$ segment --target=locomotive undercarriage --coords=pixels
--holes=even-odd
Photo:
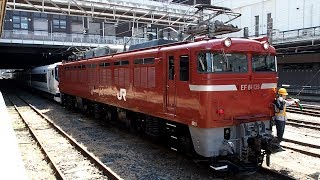
[[[272,138],[271,133],[270,121],[262,121],[250,123],[243,123],[237,126],[222,128],[218,128],[204,129],[185,125],[135,112],[83,99],[64,94],[62,100],[63,105],[72,110],[78,109],[85,114],[92,115],[104,125],[109,125],[113,124],[122,128],[128,129],[136,134],[145,134],[157,140],[165,143],[172,150],[184,153],[193,157],[203,159],[209,163],[214,170],[225,171],[241,171],[254,170],[261,165],[265,156],[268,162],[271,151],[271,142]]]

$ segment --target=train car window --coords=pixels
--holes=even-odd
[[[121,66],[128,65],[129,65],[129,61],[125,60],[123,61],[121,61]]]
[[[129,61],[127,60],[121,60],[123,61],[118,61],[114,62],[114,65],[118,66],[122,66],[129,65]]]
[[[100,63],[99,66],[102,67],[107,67],[111,65],[110,63]]]
[[[147,64],[154,64],[155,58],[144,58],[144,62],[142,63]]]
[[[31,81],[44,82],[46,83],[47,82],[47,78],[46,74],[31,74]]]
[[[180,56],[180,81],[188,81],[189,79],[189,57],[185,55],[186,56]]]
[[[248,63],[247,56],[244,54],[230,53],[232,54],[218,53],[204,52],[200,52],[198,55],[198,71],[204,73],[215,73],[226,72],[241,73],[248,72]]]
[[[134,62],[134,64],[143,64],[143,59],[135,59]]]
[[[81,68],[86,68],[86,65],[82,65]]]
[[[52,77],[54,75],[54,71],[52,69],[51,73]]]
[[[134,64],[154,64],[155,58],[151,57],[153,58],[136,59],[134,60]]]
[[[173,80],[174,78],[174,71],[175,73],[174,68],[174,56],[169,56],[169,64],[168,69],[169,67],[168,72],[168,78],[169,80]]]
[[[97,64],[93,64],[92,63],[91,68],[96,68],[97,66]]]
[[[252,66],[253,72],[276,72],[275,56],[267,55],[253,55],[252,58]]]

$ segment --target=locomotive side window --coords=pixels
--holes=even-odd
[[[134,60],[134,64],[154,64],[155,58],[146,58],[142,59],[136,59]]]
[[[218,53],[204,52],[200,52],[198,55],[198,70],[199,72],[208,73],[231,72],[240,73],[248,72],[248,63],[247,56],[244,54],[235,54],[237,53],[232,54]]]
[[[143,64],[143,59],[135,59],[134,62],[134,64]]]
[[[189,79],[189,57],[185,55],[186,56],[180,56],[180,80],[183,81],[188,81]]]
[[[174,78],[174,56],[169,56],[169,66],[168,67],[169,69],[168,74],[169,72],[168,77],[169,80],[173,80]]]
[[[252,64],[253,72],[276,72],[276,66],[275,57],[270,55],[253,55],[252,58]]]
[[[154,64],[155,58],[144,58],[144,60],[143,64]]]
[[[123,61],[118,61],[114,62],[114,65],[117,66],[122,66],[129,65],[129,61],[127,60],[121,60]]]
[[[110,63],[100,63],[99,66],[102,67],[107,67],[111,65]]]

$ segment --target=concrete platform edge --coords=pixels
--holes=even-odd
[[[1,92],[0,90],[0,141],[1,145],[0,152],[0,179],[16,179],[23,180],[28,179],[24,165],[18,145],[18,142],[15,135],[11,121]]]

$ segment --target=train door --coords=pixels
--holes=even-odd
[[[166,78],[165,88],[166,92],[165,96],[165,106],[167,113],[171,114],[175,114],[176,100],[176,73],[177,69],[175,65],[176,65],[177,57],[173,54],[175,53],[169,53],[171,54],[167,54],[165,60]]]
[[[48,84],[49,93],[50,92],[51,92],[55,89],[53,88],[54,82],[54,69],[48,69],[48,74],[49,80],[47,84]]]

